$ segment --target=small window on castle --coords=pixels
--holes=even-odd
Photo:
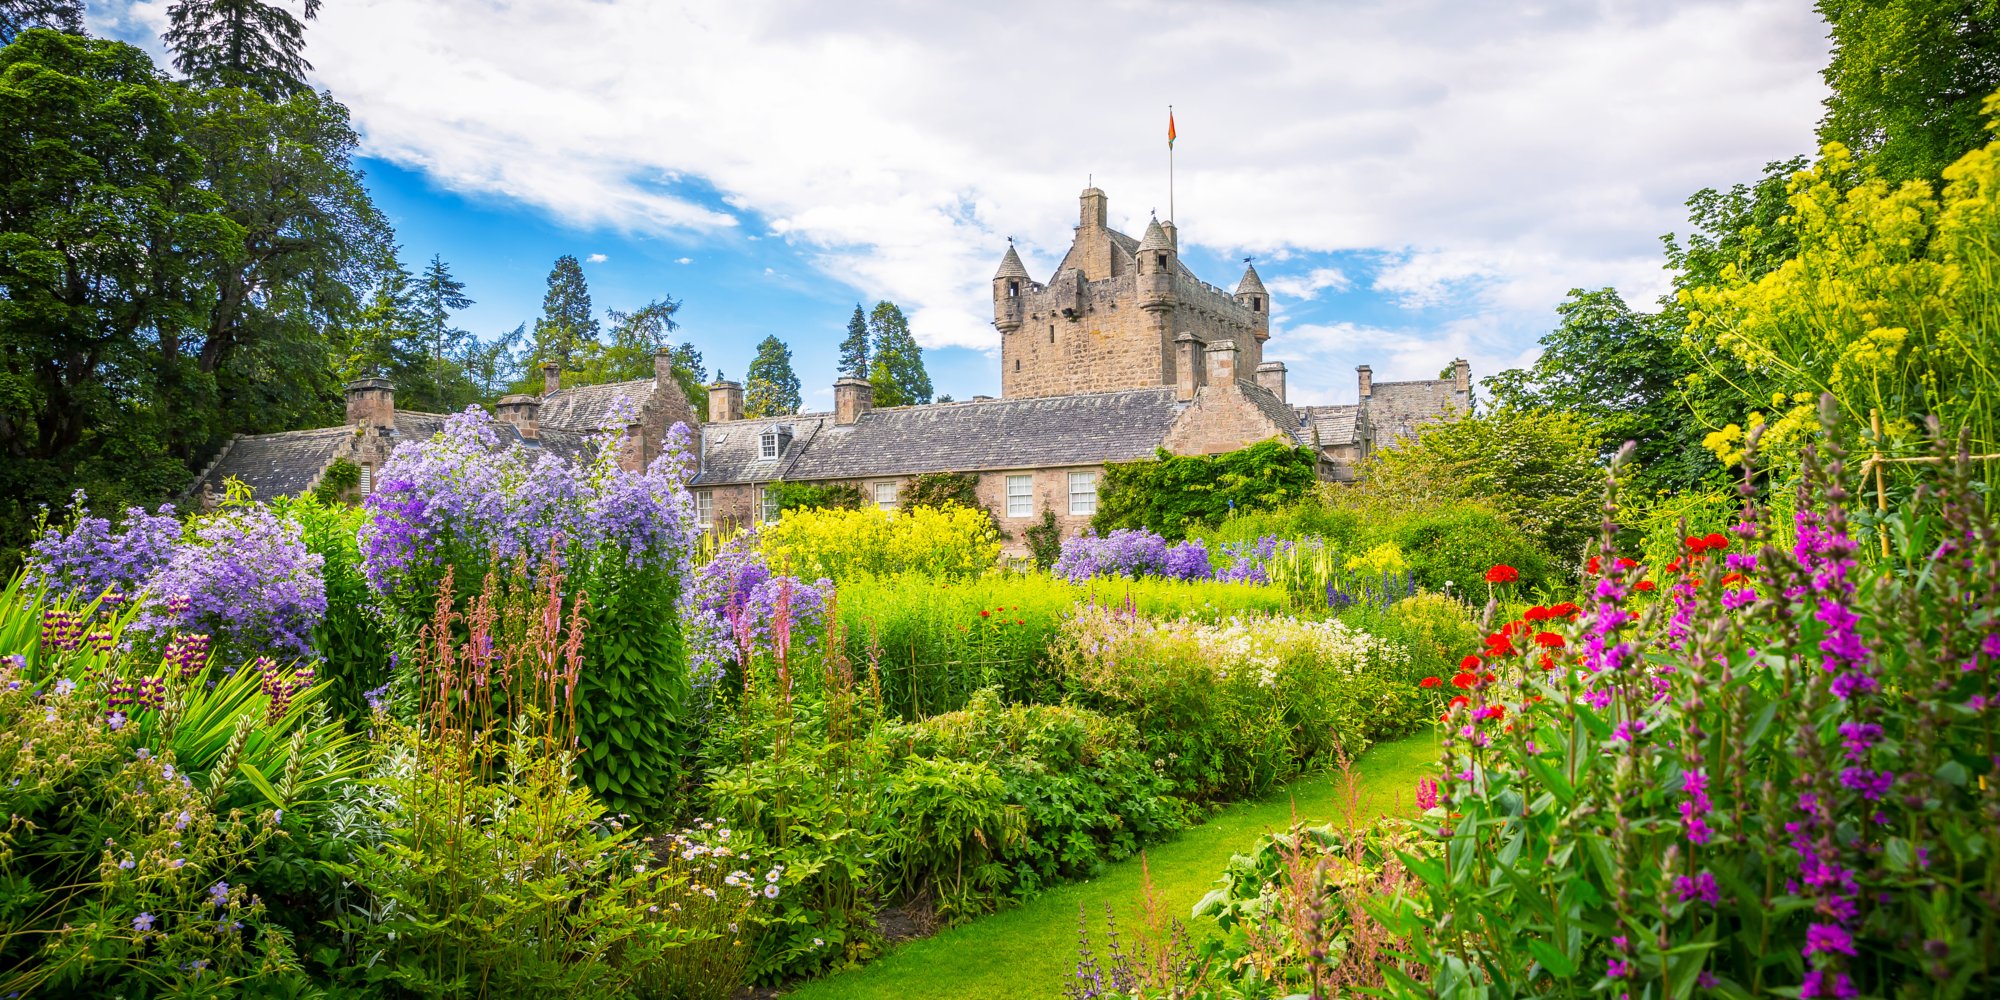
[[[780,457],[783,449],[784,442],[778,429],[773,428],[763,432],[760,438],[760,458],[765,459],[775,459]]]
[[[358,495],[364,497],[371,495],[372,491],[372,466],[362,465],[359,470]]]
[[[1014,369],[1016,372],[1020,371],[1021,363],[1019,359],[1017,358],[1014,363]]]
[[[1009,298],[1018,297],[1019,285],[1018,281],[1010,281],[1007,287],[1007,294]]]
[[[713,528],[713,491],[703,490],[695,494],[697,509],[697,526],[704,530],[709,530]]]
[[[1156,254],[1156,263],[1159,268],[1164,271],[1167,267],[1167,255],[1163,253]]]
[[[1252,306],[1253,312],[1260,312],[1262,303],[1260,297],[1253,296],[1252,301]]]
[[[1006,478],[1007,500],[1007,516],[1011,518],[1033,517],[1032,475],[1011,475]]]
[[[1069,513],[1073,515],[1088,515],[1095,514],[1097,509],[1097,474],[1093,472],[1070,472],[1068,476]]]
[[[874,501],[880,510],[893,512],[898,508],[897,485],[892,482],[873,483]]]
[[[779,497],[776,491],[765,486],[758,486],[757,491],[758,512],[759,523],[776,523],[780,518]]]
[[[1049,328],[1049,337],[1050,343],[1055,343],[1055,327],[1052,323]]]

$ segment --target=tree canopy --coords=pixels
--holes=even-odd
[[[933,401],[933,386],[922,359],[922,351],[910,331],[906,317],[897,305],[886,300],[877,303],[867,319],[873,340],[873,361],[869,370],[875,404],[879,406],[897,406],[929,403]]]
[[[274,102],[310,89],[304,77],[313,67],[304,57],[304,22],[284,7],[259,0],[179,0],[168,8],[169,27],[163,39],[173,52],[175,67],[199,88],[242,88]],[[304,0],[304,19],[316,18],[321,0]]]

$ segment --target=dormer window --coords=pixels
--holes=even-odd
[[[789,445],[792,436],[790,427],[781,425],[765,429],[760,436],[760,458],[767,460],[780,458]]]

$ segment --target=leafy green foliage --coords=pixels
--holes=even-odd
[[[0,0],[0,46],[10,43],[24,31],[35,28],[41,28],[82,35],[84,28],[84,3],[80,0]]]
[[[1221,523],[1235,512],[1271,509],[1301,498],[1316,480],[1317,459],[1311,449],[1293,447],[1276,439],[1218,455],[1179,456],[1161,452],[1157,458],[1124,463],[1108,463],[1098,490],[1098,512],[1092,517],[1091,528],[1101,535],[1120,528],[1145,528],[1175,542],[1200,526]]]
[[[746,376],[745,416],[751,418],[796,414],[801,407],[800,382],[794,371],[789,347],[774,336],[767,336],[759,344]]]
[[[590,667],[577,685],[577,730],[584,744],[577,760],[600,799],[614,811],[648,819],[669,816],[678,803],[692,745],[693,694],[688,672],[682,620],[677,611],[680,581],[658,572],[624,572],[621,566],[603,566],[591,577],[597,588],[588,595],[592,615],[618,626],[586,631],[581,650]]]
[[[779,511],[823,509],[844,510],[860,510],[867,501],[859,486],[850,482],[818,483],[791,483],[780,481],[769,484],[766,488],[775,496]]]
[[[892,302],[880,301],[869,314],[869,329],[873,339],[873,359],[869,372],[875,405],[886,407],[931,403],[933,397],[933,386],[922,359],[922,350],[909,330],[908,321],[900,308]]]
[[[1040,522],[1024,530],[1024,538],[1037,570],[1046,571],[1053,567],[1061,552],[1062,535],[1053,510],[1045,507]]]
[[[1819,131],[1821,143],[1838,142],[1865,156],[1876,175],[1892,182],[1937,179],[1949,164],[1987,141],[1981,103],[2000,86],[2000,61],[1995,58],[1995,37],[2000,31],[2000,9],[1987,0],[1819,0],[1815,5],[1830,27],[1835,50],[1822,76],[1831,90]]]
[[[395,639],[385,620],[373,610],[374,601],[362,571],[358,532],[367,515],[361,509],[321,498],[316,492],[305,496],[281,498],[269,503],[276,515],[299,525],[302,538],[309,550],[322,558],[327,612],[313,632],[313,647],[323,659],[320,675],[327,685],[322,698],[332,711],[360,730],[371,715],[368,694],[390,683],[390,657]]]
[[[330,463],[321,475],[319,480],[308,494],[324,506],[340,502],[349,491],[357,487],[360,481],[360,467],[342,456]]]
[[[904,484],[898,495],[899,504],[903,508],[925,507],[940,508],[952,505],[970,509],[980,509],[977,492],[978,476],[971,473],[933,472],[916,475]]]

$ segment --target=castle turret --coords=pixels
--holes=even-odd
[[[1269,338],[1269,321],[1270,303],[1268,293],[1253,265],[1246,262],[1246,270],[1233,296],[1239,304],[1250,310],[1253,334],[1260,343]]]
[[[1177,254],[1173,242],[1157,219],[1153,219],[1149,224],[1136,252],[1140,304],[1142,308],[1171,308],[1174,298],[1174,275],[1177,268]]]
[[[993,282],[995,326],[1004,334],[1011,333],[1021,326],[1023,319],[1023,300],[1030,283],[1029,275],[1011,241]]]

